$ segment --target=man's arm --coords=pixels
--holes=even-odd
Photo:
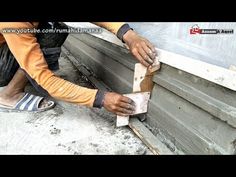
[[[104,106],[108,110],[119,115],[131,114],[134,109],[132,100],[119,94],[115,93],[104,93],[95,89],[90,89],[83,87],[77,85],[67,81],[54,75],[54,73],[48,69],[48,66],[35,36],[29,33],[22,34],[10,33],[2,33],[7,43],[9,48],[14,56],[18,62],[21,68],[27,72],[32,79],[33,79],[53,97],[68,102],[82,105],[99,107]],[[17,29],[22,28],[31,28],[35,27],[31,24],[26,22],[17,22],[15,23],[0,23],[0,30],[7,28],[13,28]]]
[[[18,62],[21,68],[27,72],[32,79],[33,79],[53,97],[62,100],[73,103],[89,106],[93,106],[93,105],[97,91],[96,89],[90,89],[79,86],[69,82],[54,75],[54,73],[48,69],[48,66],[35,36],[29,33],[24,34],[8,33],[2,33],[7,43],[9,48],[14,56]],[[34,28],[30,23],[19,22],[14,23],[0,23],[0,29],[7,28]]]
[[[108,30],[114,34],[121,40],[128,45],[129,49],[136,59],[145,66],[148,67],[153,63],[153,61],[157,54],[155,48],[153,44],[152,44],[146,39],[137,34],[134,30],[130,28],[130,27],[127,23],[121,22],[92,22],[95,24]]]
[[[99,26],[108,30],[114,34],[117,35],[118,30],[126,23],[122,22],[92,22],[95,24],[98,26]]]

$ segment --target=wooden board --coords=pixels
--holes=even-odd
[[[136,114],[146,113],[147,111],[148,103],[150,96],[150,92],[141,92],[139,93],[134,93],[128,94],[124,94],[124,96],[128,97],[134,101],[135,102],[135,106],[136,110],[135,111],[132,115],[138,115]]]
[[[136,63],[135,66],[134,74],[133,85],[133,92],[151,92],[153,88],[153,82],[152,80],[155,73],[155,71],[159,70],[160,68],[160,61],[159,63],[158,59],[155,59],[154,65],[148,68],[144,66],[140,63]]]
[[[127,126],[129,123],[129,116],[121,116],[117,115],[116,126],[117,127]]]
[[[140,63],[136,63],[135,66],[134,73],[133,88],[133,92],[140,92],[141,90],[141,84],[145,77],[147,70],[147,68]]]
[[[134,132],[141,140],[152,152],[155,155],[162,155],[166,154],[171,155],[169,154],[174,154],[173,152],[164,145],[158,137],[152,134],[152,132],[147,129],[139,120],[135,119],[131,119],[129,125],[129,126]]]
[[[150,92],[142,92],[138,93],[134,93],[128,94],[124,94],[124,96],[126,96],[133,100],[135,103],[135,107],[136,109],[135,112],[131,115],[135,115],[145,113],[147,112],[149,97],[150,99]],[[117,127],[124,126],[128,125],[129,123],[129,116],[118,116],[117,114],[117,118],[116,125]]]

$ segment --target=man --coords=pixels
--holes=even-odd
[[[41,29],[46,28],[60,28],[67,28],[60,23],[18,22],[0,22],[0,86],[6,86],[0,93],[0,110],[15,111],[44,111],[53,108],[55,103],[42,97],[23,92],[28,80],[44,97],[49,95],[57,99],[80,105],[102,108],[103,107],[109,111],[119,115],[126,115],[131,114],[134,110],[134,104],[132,100],[117,93],[111,92],[105,92],[95,89],[90,89],[83,87],[77,85],[56,76],[52,71],[58,69],[58,60],[60,53],[60,48],[68,34],[60,34],[26,33],[6,32],[6,29],[32,29],[37,28]],[[100,22],[95,24],[110,31],[126,44],[131,52],[139,62],[148,67],[152,64],[156,54],[154,46],[146,39],[140,36],[125,23],[116,23]]]

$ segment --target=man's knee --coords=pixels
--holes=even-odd
[[[19,67],[19,66],[16,60],[10,51],[6,43],[0,47],[0,87],[5,86],[10,82],[16,72]]]
[[[63,33],[59,32],[52,32],[44,33],[43,30],[45,30],[45,29],[49,31],[51,29],[59,30],[61,31],[65,29],[66,31],[68,28],[66,25],[56,22],[51,25],[47,22],[45,23],[39,23],[39,25],[38,27],[41,31],[41,33],[37,33],[36,36],[37,40],[40,45],[40,47],[41,49],[46,48],[50,48],[61,47],[66,39],[68,35],[68,33],[64,32]]]
[[[60,56],[61,52],[61,47],[66,39],[68,35],[68,33],[64,33],[56,32],[54,33],[50,32],[48,33],[39,33],[36,35],[38,43],[40,44],[40,47],[48,64],[50,70],[57,70],[59,69],[59,65],[58,60]],[[38,28],[42,31],[46,29],[49,30],[49,29],[53,29],[62,30],[67,29],[69,28],[65,25],[57,22],[53,23],[53,26],[47,22],[45,23],[39,23],[39,24]]]

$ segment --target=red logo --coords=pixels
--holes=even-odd
[[[190,34],[201,34],[202,32],[202,28],[201,30],[197,24],[196,24],[193,26],[192,27],[190,30]]]
[[[198,25],[196,24],[192,26],[190,30],[190,34],[210,34],[214,35],[219,34],[232,34],[234,33],[234,29],[200,29]]]

